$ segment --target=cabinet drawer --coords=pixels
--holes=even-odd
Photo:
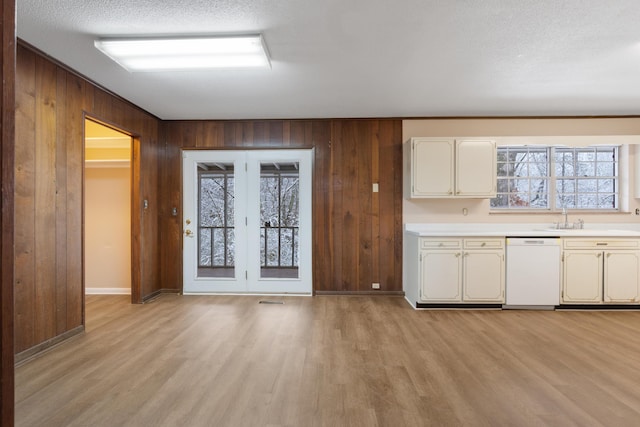
[[[504,247],[504,239],[497,238],[487,239],[480,238],[478,239],[464,239],[464,249],[498,249]]]
[[[614,249],[636,249],[640,248],[640,240],[634,239],[617,239],[613,240],[609,239],[596,239],[590,238],[588,239],[564,239],[563,245],[565,249],[605,249],[609,248]]]
[[[420,246],[422,249],[433,248],[447,249],[454,248],[461,248],[461,241],[458,239],[422,239]]]

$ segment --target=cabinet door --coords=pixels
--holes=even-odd
[[[461,300],[461,252],[458,250],[426,250],[421,252],[421,299],[425,301],[457,302]]]
[[[479,251],[465,251],[463,258],[463,301],[468,302],[504,302],[504,251],[477,250]]]
[[[412,141],[411,164],[411,197],[452,197],[454,188],[453,183],[454,175],[453,171],[454,159],[454,139],[437,139],[417,138]]]
[[[496,162],[496,145],[495,141],[489,140],[456,140],[456,186],[455,195],[467,197],[495,197],[496,193],[496,181],[497,177]]]
[[[606,251],[604,257],[604,301],[614,303],[631,303],[640,301],[640,288],[639,284],[640,280],[640,251]]]
[[[563,276],[563,282],[562,303],[598,303],[602,301],[603,260],[602,262],[603,252],[599,251],[572,251],[564,251]]]

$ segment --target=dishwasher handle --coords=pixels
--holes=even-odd
[[[560,244],[559,239],[553,238],[510,238],[506,240],[508,245],[523,246],[556,246]]]

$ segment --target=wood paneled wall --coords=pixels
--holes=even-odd
[[[402,175],[401,120],[256,120],[252,121],[166,121],[166,147],[160,166],[160,196],[163,202],[160,209],[161,269],[162,286],[166,289],[182,289],[182,216],[172,217],[171,208],[176,206],[181,213],[181,149],[304,148],[315,148],[313,196],[313,288],[316,293],[359,293],[372,291],[371,284],[376,281],[382,285],[379,293],[400,293],[402,289],[401,267],[402,217]],[[372,183],[379,183],[379,193],[372,193]]]
[[[134,153],[140,167],[133,173],[137,180],[131,206],[141,219],[134,227],[136,231],[135,243],[141,259],[141,268],[133,270],[139,275],[140,289],[135,289],[132,298],[135,302],[160,290],[158,259],[157,182],[158,142],[160,122],[157,118],[108,93],[36,52],[27,46],[19,45],[17,55],[16,98],[15,233],[15,351],[24,355],[29,350],[65,337],[83,328],[83,209],[84,115],[112,125],[134,136]],[[149,201],[149,209],[140,209],[144,199]]]
[[[315,148],[313,200],[314,291],[349,293],[371,292],[371,282],[380,282],[382,293],[401,293],[401,197],[401,120],[265,120],[243,121],[162,121],[104,90],[47,58],[27,45],[20,44],[17,54],[16,96],[15,231],[15,349],[20,359],[80,330],[84,326],[82,241],[84,121],[85,115],[120,129],[134,136],[133,210],[141,219],[133,224],[133,250],[140,259],[140,265],[133,268],[141,287],[133,290],[132,300],[137,303],[163,290],[182,290],[182,216],[173,217],[170,210],[175,206],[181,213],[181,148]],[[379,193],[372,193],[372,185],[379,182]],[[143,209],[143,200],[148,201],[148,209]]]
[[[332,126],[332,141],[331,160],[328,170],[328,210],[322,213],[315,211],[316,215],[326,218],[326,223],[319,225],[329,233],[318,232],[314,248],[328,235],[329,248],[323,251],[332,261],[330,276],[315,282],[315,290],[321,291],[359,292],[370,291],[372,282],[381,283],[380,291],[402,292],[402,140],[400,120],[394,121],[368,120],[364,121],[333,121]],[[372,183],[379,183],[379,193],[372,192]]]
[[[14,182],[15,116],[14,112],[15,96],[15,51],[16,47],[15,22],[15,0],[2,0],[0,7],[0,37],[2,41],[2,55],[0,61],[0,81],[2,85],[0,107],[0,174],[1,178],[0,229],[1,238],[0,249],[0,405],[0,426],[14,426],[14,333],[13,326],[14,306],[13,302],[14,214]]]

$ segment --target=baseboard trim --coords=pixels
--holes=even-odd
[[[35,346],[16,354],[15,357],[15,367],[21,366],[29,361],[34,359],[65,342],[69,339],[81,334],[84,333],[85,329],[84,325],[81,325]]]
[[[391,296],[404,297],[405,295],[404,291],[314,291],[312,295],[317,296],[343,295],[350,296]],[[178,289],[160,289],[144,297],[141,302],[145,303],[150,302],[158,297],[162,294],[182,294],[182,290]],[[284,296],[308,296],[308,294],[280,294]],[[272,294],[237,294],[240,295],[274,295]],[[213,295],[231,295],[228,293],[214,293]],[[194,294],[197,295],[208,295],[206,294]]]
[[[476,309],[502,309],[502,304],[500,303],[496,304],[492,303],[416,303],[416,308],[419,309]]]
[[[85,294],[88,295],[131,295],[131,288],[95,288],[85,288]]]
[[[315,291],[314,295],[320,296],[333,295],[363,296],[393,296],[404,297],[404,291]]]
[[[405,297],[405,291],[378,291],[372,290],[370,291],[314,291],[311,295],[315,296],[332,295],[342,295],[365,296],[394,296]],[[182,289],[162,289],[153,292],[142,299],[143,304],[155,299],[162,294],[182,294]],[[287,296],[289,295],[293,296],[298,295],[306,296],[309,294],[282,294]],[[229,295],[226,293],[221,293],[218,295]],[[268,294],[259,294],[262,295],[270,295]]]
[[[562,304],[555,306],[556,310],[582,310],[587,311],[610,310],[617,310],[640,311],[640,304]]]

